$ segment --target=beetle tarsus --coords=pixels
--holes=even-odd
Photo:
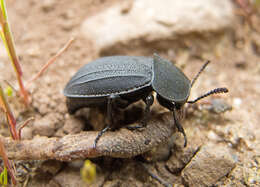
[[[102,135],[110,129],[110,126],[108,126],[106,127],[98,133],[97,137],[95,138],[94,145],[93,146],[95,150],[97,145],[97,144]]]
[[[175,112],[175,110],[173,110],[173,115],[175,124],[178,130],[178,131],[182,133],[184,137],[184,147],[188,146],[187,145],[187,137],[185,132],[182,126],[177,119]]]

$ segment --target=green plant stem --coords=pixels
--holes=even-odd
[[[11,178],[13,184],[16,185],[16,181],[14,175],[14,173],[8,158],[6,154],[6,152],[2,141],[0,138],[0,156],[2,157],[5,167],[6,167],[9,174]]]
[[[10,131],[13,139],[15,140],[19,140],[19,136],[16,129],[16,119],[15,119],[13,114],[10,108],[8,103],[7,102],[2,88],[0,84],[0,104],[4,110],[7,116],[8,122],[10,127]]]
[[[0,19],[0,23],[2,27],[1,37],[4,43],[7,50],[13,66],[15,70],[18,81],[18,82],[20,89],[20,94],[24,97],[24,101],[27,106],[29,105],[29,98],[28,93],[24,86],[22,79],[22,70],[16,53],[13,39],[8,22],[6,9],[5,6],[4,0],[1,0]]]

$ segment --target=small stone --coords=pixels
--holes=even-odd
[[[24,127],[21,132],[21,138],[24,139],[32,139],[33,136],[32,133],[33,128],[31,127]]]
[[[71,18],[75,17],[76,13],[74,9],[68,9],[67,11],[62,13],[61,16],[64,20],[73,19]]]
[[[42,136],[48,136],[48,137],[52,136],[55,132],[55,125],[52,120],[47,116],[49,115],[44,116],[44,117],[40,119],[36,119],[34,125],[34,129],[35,131],[33,132]]]
[[[43,162],[41,166],[41,170],[46,173],[52,174],[53,176],[59,172],[62,167],[62,162],[54,160],[48,160],[44,162]]]
[[[59,129],[55,132],[54,137],[62,137],[66,135],[66,134],[62,128]]]
[[[55,0],[44,0],[42,3],[42,9],[44,12],[48,12],[54,9],[55,5]]]
[[[76,118],[72,117],[68,117],[70,118],[66,119],[63,129],[66,132],[64,133],[72,134],[76,134],[82,131],[84,127],[84,123],[83,120]]]
[[[72,168],[75,168],[80,169],[84,164],[84,160],[74,160],[76,161],[72,161],[68,163],[68,166]]]
[[[214,113],[218,114],[220,113],[224,113],[224,112],[232,110],[232,106],[230,106],[227,102],[226,104],[225,100],[218,98],[213,99],[211,101],[212,105],[210,109],[211,112]]]
[[[59,105],[60,106],[56,108],[57,112],[62,113],[62,114],[67,113],[67,108],[65,102],[66,101],[62,101]]]
[[[191,187],[204,186],[212,186],[222,178],[231,172],[231,171],[235,166],[235,162],[232,157],[232,155],[227,147],[221,146],[212,145],[208,144],[208,145],[203,146],[195,155],[182,171],[181,175],[186,184]]]
[[[242,99],[240,98],[234,98],[233,101],[233,105],[235,108],[239,108],[240,107],[242,103]]]
[[[211,131],[208,132],[208,138],[215,141],[220,141],[221,139],[215,132],[211,130]]]

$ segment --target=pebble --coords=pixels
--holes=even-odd
[[[233,101],[233,105],[235,108],[239,108],[240,107],[242,103],[242,99],[240,98],[234,98]]]
[[[70,118],[66,119],[63,129],[65,133],[72,134],[76,134],[82,131],[84,127],[84,123],[83,120],[76,118],[72,117],[68,117]]]
[[[182,171],[181,175],[186,184],[191,187],[204,186],[212,186],[222,178],[226,176],[236,165],[231,153],[230,154],[230,149],[224,146],[218,146],[209,144],[201,147],[201,148],[195,155]]]

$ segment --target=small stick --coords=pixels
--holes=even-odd
[[[37,74],[31,79],[27,82],[27,87],[34,81],[42,75],[50,65],[54,63],[58,57],[62,55],[71,45],[74,40],[74,38],[71,38],[65,45],[65,46],[58,51],[54,56],[50,58],[47,62]]]
[[[19,126],[18,131],[19,139],[21,139],[21,132],[24,127],[28,125],[30,121],[34,120],[34,117],[32,117],[28,118],[25,122],[22,123],[24,124],[20,125],[20,128]]]
[[[7,101],[6,100],[3,90],[0,84],[0,108],[1,106],[6,114],[7,118],[7,119],[13,139],[18,140],[19,138],[19,137],[16,130],[16,120],[13,114]]]

